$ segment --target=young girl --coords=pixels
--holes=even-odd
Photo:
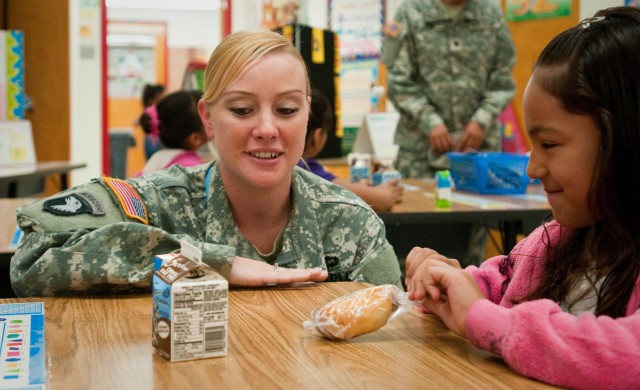
[[[314,157],[321,152],[326,142],[328,133],[333,127],[333,114],[328,99],[319,91],[313,88],[311,96],[311,107],[309,120],[307,124],[307,129],[303,159],[298,164],[301,168],[306,169],[327,180],[349,189],[365,201],[376,211],[388,211],[397,203],[402,202],[403,188],[397,179],[375,186],[363,182],[353,183],[346,179],[339,178],[326,170]]]
[[[142,175],[163,169],[175,164],[186,167],[202,164],[203,160],[196,151],[201,146],[207,142],[206,134],[198,112],[197,104],[202,95],[202,91],[192,90],[181,90],[165,96],[156,105],[158,120],[159,137],[165,147],[152,155],[142,170]]]
[[[640,383],[640,203],[640,177],[636,174],[640,161],[640,10],[629,7],[605,9],[555,38],[540,55],[524,95],[525,120],[532,143],[531,158],[526,172],[533,178],[540,179],[553,211],[553,220],[540,227],[516,246],[510,254],[489,259],[478,268],[473,266],[461,271],[456,260],[448,259],[428,249],[414,248],[407,258],[407,285],[411,299],[422,302],[424,308],[440,317],[450,329],[475,345],[501,356],[511,368],[524,375],[557,385],[573,388],[637,388]]]
[[[157,109],[155,105],[158,100],[162,97],[165,91],[164,85],[160,84],[146,84],[143,89],[142,98],[143,112],[138,120],[138,122],[145,134],[145,141],[144,148],[146,160],[148,159],[157,151],[163,147],[159,137],[158,120],[158,116]]]

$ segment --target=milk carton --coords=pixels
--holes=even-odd
[[[348,153],[347,159],[349,170],[350,182],[360,182],[366,180],[370,180],[371,176],[371,155],[366,153]]]
[[[381,161],[376,161],[373,166],[374,166],[372,177],[372,184],[375,186],[382,184],[389,181],[402,179],[400,172],[396,170],[393,166],[393,160],[383,160]]]
[[[152,299],[153,304],[152,321],[152,343],[158,354],[172,362],[215,357],[227,355],[228,311],[228,282],[212,268],[201,262],[201,250],[186,242],[181,242],[181,253],[172,253],[156,256],[154,260],[153,288]]]

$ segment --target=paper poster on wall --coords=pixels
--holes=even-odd
[[[109,39],[111,41],[108,48],[108,89],[110,98],[137,99],[141,96],[144,85],[150,83],[154,83],[157,78],[157,70],[155,44],[156,44],[155,37],[151,35],[137,34],[110,34]]]
[[[624,5],[633,7],[640,8],[640,0],[625,0],[625,1]]]
[[[568,16],[571,14],[571,0],[506,0],[506,4],[505,17],[507,21],[520,21],[547,18],[552,18]]]
[[[365,115],[360,129],[358,132],[353,148],[353,152],[362,153],[371,153],[377,161],[387,159],[395,160],[398,150],[398,146],[394,144],[395,129],[399,120],[399,114],[395,112],[383,113],[369,113]]]
[[[340,97],[342,104],[342,118],[344,126],[355,127],[359,127],[362,122],[363,115],[371,111],[371,90],[372,86],[377,80],[378,64],[377,60],[369,60],[365,61],[355,61],[343,63],[340,72]]]
[[[24,112],[27,106],[28,100],[24,91],[25,87],[24,68],[24,35],[23,31],[17,30],[0,30],[0,120],[17,120],[24,119]]]
[[[36,163],[35,149],[33,142],[31,125],[30,121],[23,120],[21,121],[0,121],[0,166],[5,166],[17,164],[32,164]]]
[[[331,0],[329,5],[330,9],[330,28],[339,35],[340,41],[340,56],[345,61],[375,58],[378,58],[380,54],[382,38],[382,28],[384,20],[384,11],[383,0]]]

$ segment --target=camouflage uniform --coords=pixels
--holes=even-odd
[[[441,169],[448,167],[448,161],[431,149],[428,133],[434,127],[444,122],[455,141],[459,140],[465,125],[472,119],[485,128],[485,140],[480,150],[501,150],[501,136],[496,118],[513,97],[515,86],[512,74],[514,62],[514,46],[497,2],[489,0],[469,0],[455,19],[451,18],[439,0],[405,0],[398,9],[393,22],[385,27],[385,38],[382,51],[382,60],[388,67],[388,96],[401,115],[395,136],[395,143],[399,145],[396,167],[406,177],[429,177],[435,175],[429,164],[439,165]]]
[[[203,251],[203,260],[227,278],[234,256],[256,259],[288,268],[321,267],[329,271],[329,281],[350,280],[380,284],[389,283],[401,286],[399,264],[393,249],[386,239],[384,224],[366,204],[350,192],[299,168],[294,171],[292,189],[294,205],[291,217],[276,243],[273,254],[262,255],[242,235],[235,224],[217,165],[211,163],[195,167],[184,168],[179,166],[127,181],[119,181],[119,185],[135,191],[129,198],[112,188],[110,178],[100,178],[60,193],[46,201],[39,201],[18,210],[18,222],[25,235],[11,262],[12,287],[18,296],[40,296],[77,293],[98,293],[117,292],[150,288],[154,255],[179,249],[179,240],[185,238]],[[126,216],[130,210],[124,201],[138,198],[138,215]],[[209,194],[206,189],[207,172],[210,172]]]

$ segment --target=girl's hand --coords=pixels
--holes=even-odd
[[[286,284],[308,282],[321,282],[328,278],[328,272],[320,268],[302,269],[292,269],[279,267],[260,261],[239,257],[235,257],[232,263],[232,268],[229,277],[229,284],[239,286],[261,286],[269,284]]]
[[[455,259],[451,259],[439,254],[439,253],[434,250],[428,248],[414,247],[407,256],[405,260],[405,271],[406,275],[405,282],[408,288],[412,285],[411,281],[414,276],[423,263],[428,262],[441,262],[459,269],[461,268],[459,261]],[[424,296],[424,288],[417,286],[419,288],[414,291],[409,289],[410,296],[409,294],[410,299],[413,299],[411,293],[413,292],[419,296],[415,299],[420,301]]]
[[[469,309],[476,301],[485,298],[477,283],[471,274],[461,269],[441,261],[428,261],[423,263],[413,275],[408,286],[410,299],[414,299],[420,295],[413,293],[418,290],[426,293],[421,300],[423,306],[440,317],[450,330],[459,335],[466,338],[466,323]]]
[[[378,202],[377,208],[384,211],[390,210],[394,205],[401,202],[403,195],[404,191],[404,187],[400,184],[400,180],[396,179],[396,180],[387,181],[373,188],[380,196],[380,202]]]

